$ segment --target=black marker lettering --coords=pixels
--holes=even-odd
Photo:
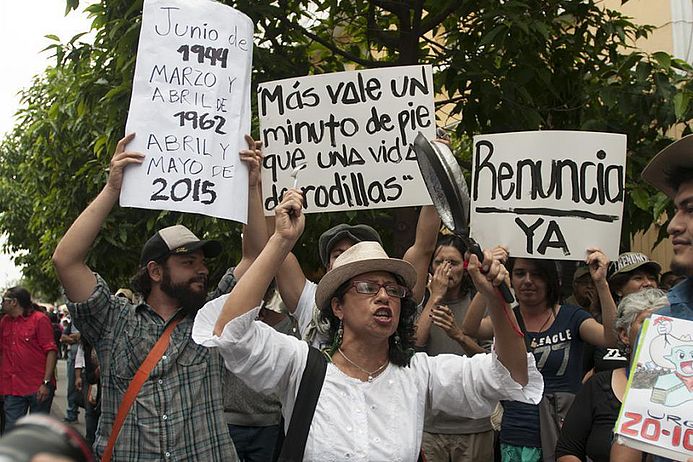
[[[534,231],[545,221],[541,218],[538,218],[536,222],[530,226],[528,226],[524,223],[520,217],[516,217],[514,220],[526,235],[526,250],[528,254],[533,254],[533,243]]]

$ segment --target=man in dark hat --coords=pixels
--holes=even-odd
[[[642,174],[643,179],[662,191],[673,200],[675,207],[675,213],[670,222],[667,229],[673,245],[673,256],[670,268],[676,273],[687,277],[668,292],[668,296],[671,306],[662,310],[658,314],[690,320],[693,320],[693,135],[689,135],[668,146],[657,154],[646,167]]]
[[[217,352],[196,345],[190,338],[194,316],[208,298],[208,271],[205,260],[221,254],[222,246],[218,241],[200,239],[186,227],[177,225],[161,229],[148,240],[141,251],[140,267],[131,285],[141,297],[137,304],[112,294],[106,282],[86,265],[85,258],[105,219],[119,197],[124,169],[129,165],[142,164],[144,155],[124,149],[135,134],[131,134],[120,140],[111,162],[107,184],[96,198],[75,221],[57,246],[53,256],[53,261],[65,292],[72,317],[84,337],[96,348],[101,367],[102,413],[95,444],[96,455],[101,459],[113,430],[116,416],[127,389],[144,360],[167,326],[176,322],[169,344],[144,383],[127,413],[113,449],[112,461],[175,460],[235,461],[237,457],[224,420],[222,391],[224,364]],[[249,167],[249,208],[246,250],[257,255],[267,236],[262,212],[258,180],[262,146],[246,136],[250,149],[240,152],[241,158]],[[210,298],[228,292],[235,284],[235,274],[227,272]]]
[[[670,268],[677,274],[685,276],[684,280],[671,289],[667,295],[671,306],[659,310],[656,314],[693,321],[693,135],[688,135],[667,146],[654,157],[642,172],[643,179],[666,194],[674,202],[675,212],[667,228],[673,247],[673,256]],[[637,451],[618,444],[611,452],[612,458],[621,457],[628,452]],[[658,456],[654,456],[655,462],[663,462],[671,460]],[[693,462],[692,456],[687,462]]]

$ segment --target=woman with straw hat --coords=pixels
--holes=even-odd
[[[329,321],[333,343],[326,351],[329,361],[307,436],[303,460],[388,460],[415,461],[419,454],[424,417],[430,410],[442,408],[467,416],[488,416],[498,399],[514,399],[536,403],[540,399],[543,385],[531,355],[526,354],[512,314],[497,293],[496,286],[508,276],[506,270],[488,254],[482,263],[472,256],[468,270],[479,291],[489,299],[489,310],[496,328],[494,353],[467,358],[451,355],[440,355],[434,358],[413,353],[415,303],[409,294],[416,280],[416,274],[410,263],[389,257],[377,242],[360,242],[341,254],[317,286],[316,301],[324,318]],[[280,334],[254,321],[262,296],[274,273],[300,236],[304,225],[300,191],[290,190],[276,210],[275,232],[261,253],[223,303],[209,303],[197,314],[192,338],[202,345],[218,348],[225,360],[226,367],[256,390],[277,393],[282,403],[282,411],[287,422],[294,410],[300,382],[307,363],[308,344]]]

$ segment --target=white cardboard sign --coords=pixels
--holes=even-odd
[[[431,203],[412,148],[415,136],[420,131],[429,138],[435,138],[434,92],[431,66],[418,65],[380,69],[352,71],[288,79],[263,83],[258,87],[258,110],[265,153],[262,181],[265,213],[269,214],[280,201],[283,194],[294,182],[291,173],[296,166],[305,162],[306,166],[298,175],[298,184],[304,192],[306,213],[346,210],[411,206]]]
[[[599,247],[612,261],[618,257],[625,185],[626,136],[619,134],[571,131],[533,131],[474,136],[473,155],[472,191],[470,220],[471,234],[484,248],[502,244],[508,246],[511,256],[565,260],[582,260],[588,247]]]
[[[247,221],[247,167],[240,162],[238,152],[247,146],[242,135],[250,132],[250,75],[252,63],[253,22],[247,16],[232,8],[210,0],[145,0],[131,102],[126,132],[135,132],[136,136],[126,149],[141,152],[146,156],[143,165],[127,167],[120,197],[121,206],[197,213],[243,222]]]
[[[693,456],[693,383],[693,321],[664,316],[655,315],[645,321],[639,336],[639,342],[633,358],[623,403],[614,430],[621,442],[636,449],[680,461],[684,461]]]

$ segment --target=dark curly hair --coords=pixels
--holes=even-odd
[[[146,300],[150,295],[152,288],[151,279],[146,265],[140,267],[135,275],[130,279],[130,286],[134,292],[142,296],[142,298]],[[170,255],[165,256],[153,261],[160,265],[165,265]]]
[[[409,366],[410,360],[415,352],[414,348],[415,340],[415,326],[414,322],[417,309],[417,305],[412,296],[409,289],[408,295],[401,300],[401,306],[399,323],[396,333],[389,337],[389,361],[398,366]],[[322,307],[320,307],[320,321],[329,323],[328,335],[330,339],[336,338],[339,320],[333,313],[330,301]],[[342,302],[345,294],[351,287],[351,279],[341,285],[332,296]],[[397,275],[394,276],[398,284],[405,285],[404,280]],[[333,355],[338,345],[334,345],[328,348],[328,352]],[[395,335],[399,333],[399,343],[395,342]]]
[[[522,259],[530,262],[535,265],[536,270],[539,274],[546,284],[547,290],[546,296],[547,306],[552,307],[560,303],[561,299],[560,291],[561,287],[560,279],[558,270],[555,260],[543,259],[521,258]],[[520,258],[510,258],[508,262],[507,268],[510,273],[512,279],[512,274],[515,264]]]
[[[677,192],[681,185],[686,182],[693,178],[693,168],[689,167],[683,168],[677,166],[673,168],[668,169],[665,173],[666,182]]]

